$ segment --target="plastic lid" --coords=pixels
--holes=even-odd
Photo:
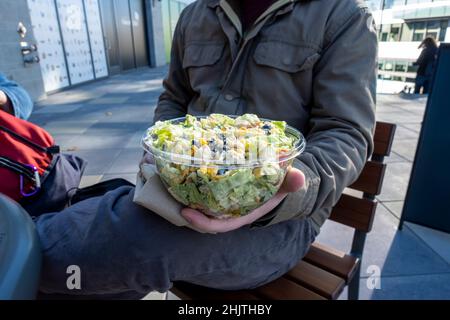
[[[279,153],[274,154],[269,152],[270,157],[261,157],[259,151],[257,156],[252,157],[250,156],[245,159],[238,160],[227,157],[218,159],[207,157],[198,157],[187,154],[170,152],[162,150],[154,146],[154,142],[157,137],[153,136],[152,133],[155,126],[150,127],[142,137],[141,144],[144,150],[150,153],[156,158],[162,159],[169,162],[182,165],[189,166],[224,169],[247,168],[254,168],[259,167],[264,164],[279,164],[291,160],[299,155],[304,151],[306,144],[304,136],[296,129],[290,126],[286,125],[285,134],[294,139],[293,147],[289,150]],[[167,121],[175,125],[184,122],[186,118],[182,117]],[[270,139],[269,136],[258,136],[258,139]],[[271,122],[271,120],[263,119],[259,120],[266,122]],[[206,118],[206,116],[196,117],[197,119]],[[232,118],[236,118],[236,116],[228,116]],[[245,138],[252,138],[250,136]]]

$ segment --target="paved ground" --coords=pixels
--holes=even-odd
[[[379,95],[377,114],[378,120],[393,122],[398,124],[392,155],[389,160],[382,194],[378,197],[379,203],[374,229],[368,236],[362,270],[361,291],[361,299],[450,299],[450,235],[413,225],[408,223],[402,232],[397,230],[398,221],[400,216],[421,124],[426,99],[407,99],[394,95]],[[134,182],[141,150],[139,145],[141,136],[152,120],[152,114],[161,90],[161,80],[166,71],[165,67],[128,73],[52,95],[38,105],[30,120],[48,129],[66,152],[72,152],[86,158],[89,162],[82,184],[87,185],[115,177],[123,177]],[[352,233],[350,229],[332,222],[327,222],[318,240],[345,251],[349,250]],[[378,266],[381,270],[381,289],[369,290],[367,284],[369,266]]]
[[[402,231],[398,231],[397,227],[401,213],[409,179],[426,102],[425,98],[408,99],[393,95],[378,95],[377,120],[397,123],[397,128],[391,156],[387,160],[388,164],[382,192],[378,198],[379,202],[373,230],[368,236],[362,266],[362,279],[360,285],[361,299],[450,299],[450,235],[407,223]],[[351,246],[352,231],[348,228],[329,221],[324,227],[318,240],[331,245],[344,251],[348,251]],[[371,265],[381,267],[381,290],[370,290],[367,285]]]

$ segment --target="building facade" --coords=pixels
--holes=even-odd
[[[24,56],[21,49],[21,42],[35,43],[35,37],[31,25],[31,21],[28,9],[28,5],[26,0],[2,0],[0,3],[0,72],[5,74],[8,78],[20,82],[28,91],[34,99],[40,99],[44,97],[45,93],[42,79],[41,70],[39,64],[33,63],[25,64],[24,60]],[[18,32],[19,21],[27,30],[23,39]]]
[[[405,88],[413,86],[417,68],[413,64],[417,59],[421,51],[418,47],[424,38],[430,36],[434,38],[439,42],[450,42],[450,1],[436,0],[372,0],[368,2],[372,10],[379,34],[379,78],[378,91],[388,93],[399,92]]]
[[[163,28],[164,43],[165,53],[165,57],[166,61],[170,61],[170,56],[171,44],[174,32],[177,22],[182,10],[186,7],[188,3],[193,1],[166,0],[162,0],[161,3],[162,8]]]
[[[170,59],[171,41],[180,13],[192,0],[0,0],[0,71],[23,85],[35,100],[43,99],[47,94],[79,84],[89,82],[133,69],[165,65]],[[367,0],[372,10],[379,33],[379,92],[398,92],[414,83],[416,68],[413,63],[420,54],[419,44],[426,36],[431,36],[440,42],[450,42],[450,0]]]
[[[0,72],[24,86],[30,93],[34,100],[39,100],[54,92],[130,70],[165,65],[168,61],[174,27],[183,8],[191,1],[171,0],[1,0],[0,5]]]

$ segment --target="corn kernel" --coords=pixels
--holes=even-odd
[[[208,167],[207,172],[210,176],[216,176],[217,172],[217,169],[213,168],[209,168]]]
[[[261,168],[258,168],[254,169],[253,173],[256,178],[260,178],[262,175],[262,170]]]

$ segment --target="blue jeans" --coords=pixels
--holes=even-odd
[[[415,89],[414,93],[417,94],[419,94],[421,89],[423,88],[422,94],[426,94],[428,93],[431,80],[431,77],[429,76],[417,76],[415,80]]]
[[[32,112],[33,108],[33,103],[30,97],[26,91],[20,86],[16,83],[7,79],[5,76],[0,73],[0,90],[4,92],[11,102],[14,110],[14,115],[17,117],[25,120],[28,119]]]
[[[134,191],[134,187],[121,187],[102,196],[83,201],[58,213],[44,214],[36,219],[36,225],[43,247],[44,260],[41,284],[42,298],[141,298],[151,291],[165,292],[171,288],[173,281],[183,281],[214,288],[231,290],[257,287],[278,278],[289,270],[305,255],[316,235],[309,219],[291,220],[267,227],[255,228],[246,227],[230,232],[216,235],[199,233],[188,228],[175,226],[156,214],[132,202]],[[77,265],[81,271],[81,289],[68,290],[66,283],[69,276],[66,272],[69,265]]]

